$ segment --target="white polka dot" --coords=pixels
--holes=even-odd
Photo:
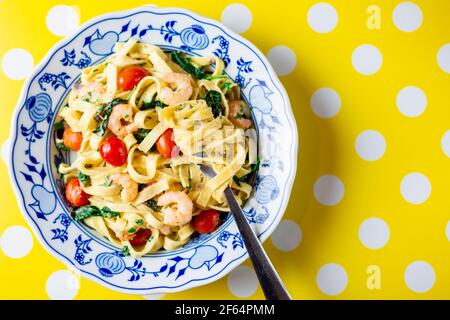
[[[344,186],[341,180],[337,177],[333,175],[323,175],[315,182],[314,187],[314,195],[318,202],[324,205],[330,206],[335,205],[340,202],[344,194]]]
[[[1,155],[3,160],[6,164],[8,163],[9,149],[10,149],[9,138],[2,144],[1,149]]]
[[[437,60],[438,64],[443,71],[447,73],[450,73],[450,43],[443,45],[439,50],[437,56]]]
[[[237,33],[242,33],[248,30],[252,23],[252,14],[248,7],[242,4],[238,3],[234,3],[227,6],[223,11],[221,17],[222,22],[233,31]]]
[[[49,10],[46,17],[46,21],[47,27],[50,32],[58,36],[67,36],[77,28],[79,24],[79,16],[75,7],[66,5],[57,5]]]
[[[328,119],[334,116],[339,112],[341,105],[341,100],[339,94],[334,90],[330,88],[321,88],[316,90],[312,96],[310,101],[313,112],[319,117]]]
[[[278,76],[282,76],[290,74],[295,68],[296,64],[296,56],[294,52],[287,46],[280,45],[274,47],[268,52],[267,57],[274,69]]]
[[[322,292],[328,295],[337,295],[344,291],[347,285],[348,281],[347,274],[344,268],[338,264],[334,263],[330,263],[321,267],[317,275],[316,281],[319,288]]]
[[[162,299],[165,295],[164,293],[156,293],[152,294],[144,295],[143,297],[148,300],[158,300]]]
[[[31,250],[33,246],[33,238],[29,230],[22,226],[17,225],[7,228],[3,233],[0,239],[1,248],[5,255],[11,258],[21,258],[27,255]]]
[[[384,247],[388,241],[390,236],[390,232],[389,227],[384,220],[374,217],[373,218],[369,218],[364,221],[360,226],[359,231],[359,238],[362,244],[366,247],[370,249],[378,249]]]
[[[2,59],[2,69],[5,75],[9,78],[15,80],[20,80],[25,78],[29,75],[33,68],[34,62],[32,55],[24,49],[19,48],[15,48],[6,52]]]
[[[355,69],[360,73],[364,75],[370,75],[374,74],[381,68],[383,60],[381,52],[374,45],[364,44],[359,46],[353,51],[352,56],[352,64]]]
[[[423,293],[430,290],[434,286],[436,276],[433,267],[428,263],[424,261],[415,261],[408,265],[405,271],[404,275],[404,279],[406,284],[408,288],[414,292],[419,293]]]
[[[317,3],[310,8],[307,15],[307,20],[310,27],[315,31],[319,33],[327,33],[335,29],[338,22],[338,15],[334,7],[327,3]]]
[[[255,293],[258,287],[258,280],[256,275],[253,269],[249,267],[245,266],[240,266],[235,269],[228,275],[228,279],[227,281],[228,287],[232,294],[238,297],[244,298],[249,297]]]
[[[355,148],[358,155],[364,160],[370,161],[374,161],[380,159],[384,155],[386,148],[386,143],[384,138],[382,134],[377,131],[373,130],[367,130],[360,133],[357,137],[355,143]]]
[[[412,32],[416,30],[421,26],[423,19],[422,11],[419,6],[414,3],[410,2],[402,2],[396,6],[393,12],[392,18],[395,25],[399,30],[406,32]]]
[[[408,202],[412,204],[420,204],[424,202],[429,198],[431,191],[431,186],[430,182],[426,176],[420,173],[410,173],[403,177],[400,188],[401,193],[404,199]]]
[[[419,88],[415,86],[407,86],[400,90],[396,98],[396,103],[399,110],[402,114],[408,117],[416,117],[422,114],[425,110],[427,106],[427,98],[424,92]]]
[[[449,220],[446,226],[446,231],[445,229],[447,239],[448,239],[449,242],[450,240],[450,220]]]
[[[443,151],[446,155],[446,156],[450,158],[450,130],[449,130],[445,132],[445,133],[442,137],[441,142],[441,146],[443,150]]]
[[[78,278],[74,273],[68,270],[59,270],[52,273],[48,278],[46,284],[46,291],[48,296],[53,300],[72,300],[77,294],[80,286]]]
[[[291,251],[295,249],[300,244],[302,237],[302,233],[300,227],[294,221],[290,220],[282,220],[273,233],[271,237],[274,246],[283,251]]]

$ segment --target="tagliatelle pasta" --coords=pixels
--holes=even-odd
[[[239,88],[224,72],[224,62],[217,57],[191,57],[179,52],[166,52],[156,46],[139,42],[132,37],[127,43],[116,43],[114,54],[99,64],[84,69],[79,83],[75,84],[58,116],[58,127],[64,127],[64,134],[56,140],[58,148],[76,151],[73,162],[60,164],[58,169],[66,182],[66,198],[74,207],[73,217],[85,223],[127,253],[137,257],[162,249],[173,250],[187,243],[195,233],[212,232],[219,222],[219,213],[229,211],[223,192],[228,185],[232,188],[238,203],[243,204],[253,191],[249,180],[258,166],[256,135],[252,125],[249,107],[241,98]],[[218,173],[212,180],[205,177],[196,166],[201,163],[210,166]]]

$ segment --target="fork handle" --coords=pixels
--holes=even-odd
[[[251,228],[241,208],[237,202],[230,187],[227,187],[224,192],[225,196],[244,242],[265,296],[267,300],[290,300],[292,299],[263,248],[260,242]]]

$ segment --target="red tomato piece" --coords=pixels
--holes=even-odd
[[[156,143],[157,148],[158,152],[166,158],[171,158],[175,151],[177,147],[176,143],[174,142],[172,138],[173,134],[173,130],[171,129],[167,129],[158,139]]]
[[[106,139],[101,144],[99,148],[101,157],[108,163],[114,166],[121,166],[125,164],[127,160],[127,155],[128,155],[126,146],[124,142],[120,139],[116,137],[111,137]]]
[[[66,188],[65,193],[67,201],[73,206],[78,207],[88,204],[90,196],[86,193],[84,192],[78,179],[77,180],[76,178],[71,180],[66,184]]]
[[[119,73],[117,83],[118,87],[124,90],[132,90],[144,77],[149,75],[149,72],[145,69],[141,67],[137,66],[133,66],[125,68]]]
[[[151,235],[151,230],[147,229],[139,229],[135,234],[133,238],[129,241],[132,246],[135,247],[143,246],[147,242]]]
[[[63,137],[63,144],[67,147],[75,151],[81,150],[80,149],[83,138],[82,133],[78,132],[73,132],[70,127],[68,127],[64,130]]]
[[[207,210],[203,211],[198,215],[193,218],[193,226],[196,231],[201,234],[208,233],[209,233],[215,230],[219,223],[219,212],[215,210],[209,209],[211,210]]]

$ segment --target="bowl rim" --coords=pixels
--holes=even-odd
[[[51,46],[40,61],[34,67],[24,82],[18,99],[12,114],[10,130],[7,140],[9,144],[8,149],[9,153],[7,162],[8,174],[21,213],[40,244],[52,256],[62,263],[69,269],[81,276],[109,289],[126,294],[140,295],[178,292],[187,290],[194,287],[201,286],[214,282],[225,276],[242,263],[248,258],[248,252],[244,249],[245,253],[231,262],[220,272],[205,279],[193,279],[179,287],[170,288],[166,287],[156,291],[152,289],[144,290],[130,289],[110,284],[76,267],[55,249],[46,242],[37,225],[26,213],[25,202],[19,201],[20,189],[14,177],[12,158],[14,145],[12,139],[16,133],[17,127],[16,121],[27,96],[29,88],[33,79],[50,60],[51,56],[59,49],[63,47],[73,40],[80,31],[104,19],[129,15],[142,10],[171,12],[185,14],[197,20],[219,27],[233,39],[239,41],[251,49],[261,60],[275,85],[285,102],[285,111],[287,119],[292,124],[292,151],[290,161],[292,170],[285,183],[286,193],[290,194],[279,204],[279,213],[271,224],[259,238],[262,243],[271,235],[285,214],[290,198],[297,171],[297,160],[299,145],[297,124],[295,119],[287,92],[267,58],[255,45],[219,21],[180,7],[166,7],[151,5],[143,5],[129,9],[107,12],[96,16],[79,25],[75,30]]]

